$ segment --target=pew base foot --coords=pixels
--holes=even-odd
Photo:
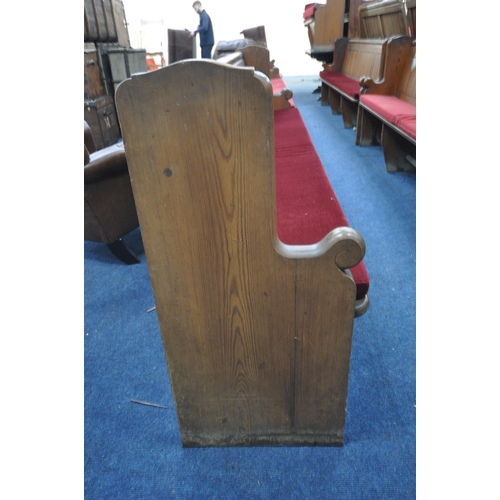
[[[209,435],[192,435],[189,433],[183,433],[182,438],[182,447],[187,448],[216,447],[255,447],[260,446],[264,447],[269,446],[320,446],[341,447],[345,444],[343,435],[335,434],[328,435],[324,434],[302,434],[274,435],[239,436],[229,435],[225,436]]]
[[[382,136],[381,140],[383,153],[387,171],[391,173],[396,172],[403,172],[416,173],[416,145],[410,142],[396,131],[384,123],[382,130]]]

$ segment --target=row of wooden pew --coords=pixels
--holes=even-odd
[[[343,0],[327,0],[326,4],[306,4],[304,11],[304,24],[308,29],[311,46],[310,56],[323,61],[323,69],[319,74],[321,81],[321,105],[331,105],[332,113],[342,115],[345,128],[356,128],[356,144],[360,146],[382,145],[387,170],[392,172],[398,170],[415,171],[416,165],[416,0],[361,0],[347,2]],[[344,29],[344,36],[340,35],[340,24],[347,21],[350,29]]]
[[[416,40],[406,36],[398,36],[387,39],[352,39],[342,38],[335,41],[334,60],[332,65],[324,64],[324,69],[320,72],[322,105],[330,105],[333,114],[341,114],[346,128],[356,127],[356,144],[360,146],[382,145],[387,170],[391,172],[400,170],[407,171],[414,171],[416,167]]]
[[[308,33],[310,44],[309,55],[323,62],[331,62],[334,41],[340,37],[373,39],[380,38],[386,38],[397,35],[405,35],[416,38],[416,0],[327,0],[323,3],[309,3],[305,5],[303,13],[303,21]]]

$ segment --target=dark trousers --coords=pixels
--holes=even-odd
[[[214,45],[209,45],[205,46],[201,46],[201,54],[202,58],[211,59],[211,54],[213,46]]]

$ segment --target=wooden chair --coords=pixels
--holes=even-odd
[[[274,143],[273,93],[270,81],[252,69],[235,67],[208,60],[184,61],[125,81],[117,89],[116,100],[166,357],[184,446],[289,444],[298,445],[342,445],[343,439],[351,343],[356,304],[356,286],[347,269],[356,266],[364,256],[363,238],[352,228],[338,227],[315,244],[296,246],[283,244],[277,236]]]
[[[126,235],[139,226],[123,144],[116,144],[97,150],[89,125],[84,120],[84,240],[106,244],[112,253],[125,264],[135,264],[140,262],[139,258],[126,246],[122,239]]]

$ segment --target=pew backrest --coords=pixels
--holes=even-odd
[[[376,38],[386,38],[397,35],[408,35],[408,22],[405,2],[402,0],[381,0],[379,1],[363,3],[358,9],[358,14],[360,29],[360,37],[369,39]]]
[[[395,96],[406,102],[416,105],[416,40],[409,49],[406,58],[399,81],[399,84],[396,91]]]
[[[387,171],[394,172],[399,170],[414,172],[416,167],[416,40],[409,37],[396,37],[388,47],[388,54],[387,59],[393,62],[386,62],[386,69],[383,80],[375,81],[366,78],[361,80],[362,89],[360,94],[358,111],[356,137],[356,144],[362,146],[381,144]]]
[[[375,79],[380,78],[383,74],[387,40],[377,39],[368,40],[366,39],[351,39],[343,37],[335,41],[334,58],[331,70],[341,73],[345,76],[357,81],[364,76],[368,76]]]
[[[249,45],[240,49],[243,56],[246,66],[253,67],[264,74],[269,78],[271,78],[271,66],[270,55],[269,50],[265,47],[257,45]]]
[[[273,82],[273,88],[276,87],[273,97],[273,102],[274,110],[287,109],[293,105],[292,97],[293,93],[286,87],[279,74],[279,69],[274,66],[274,60],[270,61],[268,48],[259,45],[248,45],[232,53],[227,54],[218,58],[217,61],[219,63],[242,67],[251,67],[262,73]]]
[[[216,60],[219,62],[235,66],[243,66],[252,67],[259,71],[271,79],[276,76],[276,72],[277,68],[274,68],[274,60],[270,61],[270,56],[269,49],[261,45],[255,44],[250,44],[241,47],[234,51],[218,57]]]
[[[407,23],[409,30],[408,34],[414,38],[416,38],[416,0],[407,0],[406,4],[407,10]]]
[[[334,42],[337,38],[342,37],[344,28],[345,0],[327,0],[325,5],[317,5],[314,15],[314,26],[313,45],[311,48],[315,50],[332,50]]]
[[[408,36],[402,36],[400,37],[394,37],[388,40],[385,56],[384,65],[384,72],[381,78],[377,79],[367,78],[360,79],[361,89],[361,94],[373,94],[395,96],[411,104],[416,104],[416,40]]]

